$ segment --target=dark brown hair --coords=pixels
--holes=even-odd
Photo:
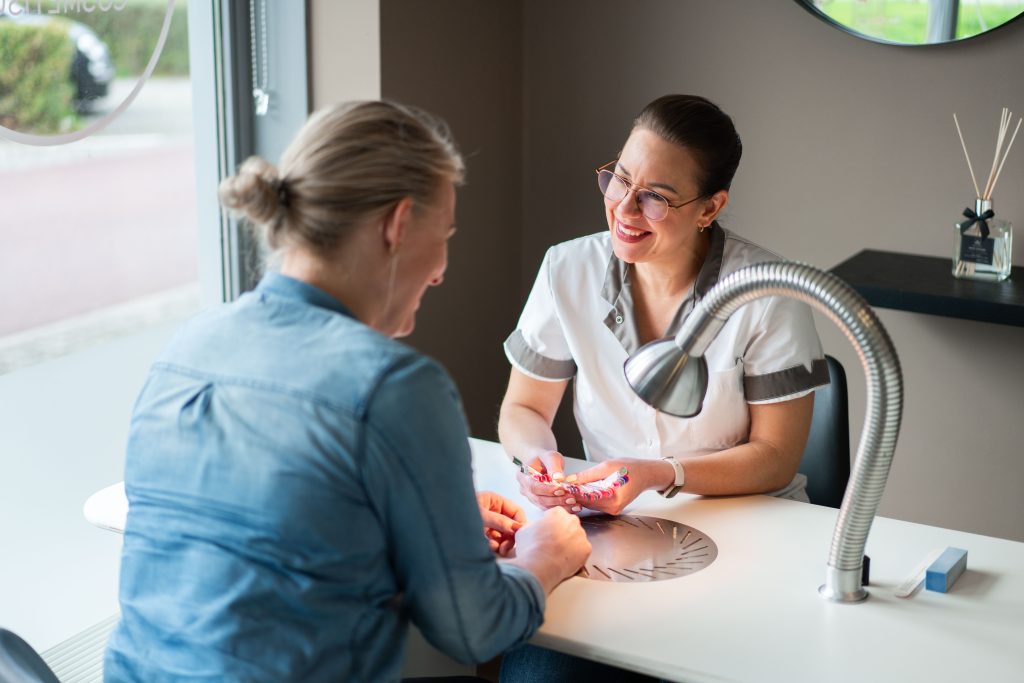
[[[708,197],[720,190],[728,190],[742,155],[742,143],[730,117],[715,104],[703,97],[692,95],[665,95],[648,104],[634,120],[634,128],[643,128],[670,142],[686,148],[693,154],[701,170],[701,175],[696,180],[702,197]]]

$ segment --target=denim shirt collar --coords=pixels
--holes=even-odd
[[[613,307],[602,322],[613,333],[630,356],[640,347],[639,334],[634,317],[631,275],[631,268],[615,256],[613,252],[610,258],[601,294],[602,298]],[[668,337],[675,335],[696,304],[720,280],[726,238],[725,231],[716,221],[711,224],[709,232],[710,248],[698,273],[692,290],[680,304],[664,335]]]
[[[333,311],[354,319],[352,312],[338,300],[319,288],[298,279],[274,272],[267,272],[254,290],[259,297],[268,294],[278,297],[304,303]]]

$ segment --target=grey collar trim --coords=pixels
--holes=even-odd
[[[630,277],[630,270],[627,264],[616,257],[613,252],[610,258],[601,295],[612,307],[602,322],[613,333],[630,357],[639,347],[639,336],[633,313],[634,307]]]
[[[613,252],[610,257],[601,293],[601,297],[611,305],[611,309],[602,322],[613,333],[630,357],[640,347],[639,335],[635,320],[631,280],[631,269],[628,264],[617,258]],[[721,274],[726,236],[725,230],[715,221],[709,229],[710,245],[709,251],[699,271],[691,294],[684,298],[669,325],[664,336],[674,336],[695,305],[718,281]]]

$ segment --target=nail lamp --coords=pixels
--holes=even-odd
[[[867,537],[881,499],[890,468],[901,420],[903,388],[900,364],[892,342],[873,310],[857,292],[835,275],[804,264],[792,262],[772,262],[748,266],[727,276],[701,299],[676,336],[645,344],[624,365],[627,381],[642,400],[658,410],[682,418],[700,414],[708,383],[708,368],[703,354],[733,313],[745,304],[768,295],[798,299],[820,310],[838,326],[856,348],[867,378],[867,406],[865,423],[832,538],[824,583],[818,593],[827,600],[844,603],[860,602],[869,596],[861,581],[861,567]]]

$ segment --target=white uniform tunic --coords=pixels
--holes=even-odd
[[[631,267],[614,256],[608,231],[561,243],[548,249],[516,330],[504,343],[505,354],[516,368],[537,380],[554,381],[574,378],[574,411],[588,459],[598,461],[620,457],[694,456],[720,451],[748,441],[750,429],[749,403],[769,403],[795,399],[829,383],[828,372],[809,306],[795,300],[778,297],[761,298],[738,309],[706,351],[710,382],[701,414],[687,419],[658,412],[639,399],[625,380],[623,365],[640,346],[633,309]],[[699,299],[725,275],[750,264],[780,260],[779,256],[733,234],[715,223],[710,230],[710,250],[691,290],[681,304],[664,336],[674,336]],[[805,478],[799,474],[792,484],[774,495],[805,500]]]

